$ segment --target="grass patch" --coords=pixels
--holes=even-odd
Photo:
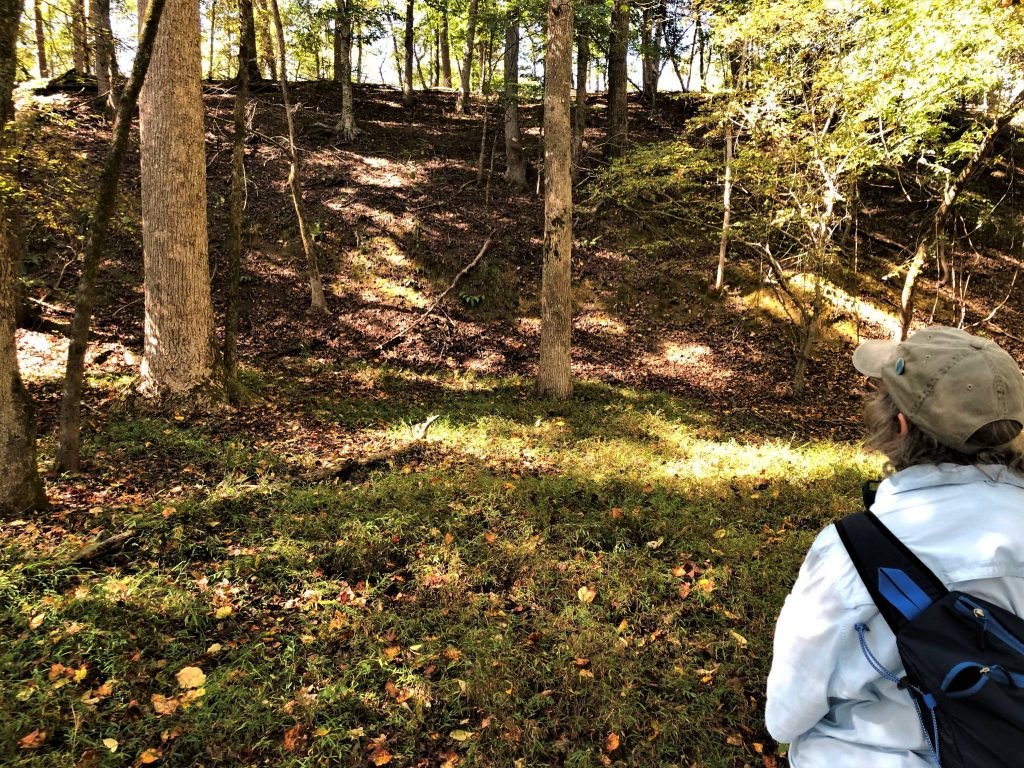
[[[147,753],[162,765],[371,765],[390,756],[390,765],[745,766],[775,751],[760,723],[774,618],[807,547],[820,527],[856,506],[856,486],[874,464],[850,445],[764,439],[670,396],[584,383],[572,405],[537,402],[525,381],[303,362],[233,418],[279,417],[247,443],[218,421],[145,418],[112,422],[89,440],[93,462],[190,467],[189,483],[163,476],[132,506],[108,502],[86,523],[39,519],[6,528],[0,542],[0,763],[31,765],[129,765]],[[80,542],[101,518],[112,528],[135,527],[136,535],[126,550],[86,568],[62,565],[51,555]],[[311,482],[308,470],[372,450],[394,454],[343,481]],[[176,673],[198,666],[206,677],[200,688],[182,689]],[[47,733],[35,750],[17,746],[33,730]],[[429,416],[438,416],[422,441],[413,437]]]

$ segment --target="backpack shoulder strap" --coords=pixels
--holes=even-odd
[[[944,597],[949,591],[939,578],[869,510],[844,518],[836,523],[839,536],[873,600],[895,634],[932,603]]]

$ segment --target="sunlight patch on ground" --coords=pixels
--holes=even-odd
[[[51,334],[19,329],[17,335],[18,360],[22,377],[28,381],[49,381],[63,378],[67,357],[68,339]]]
[[[606,333],[610,335],[619,336],[625,336],[628,330],[625,324],[618,320],[600,311],[592,311],[580,316],[575,324],[578,328]]]

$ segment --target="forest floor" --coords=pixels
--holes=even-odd
[[[236,408],[140,414],[130,394],[141,348],[142,303],[137,154],[130,157],[114,246],[105,264],[87,392],[83,473],[47,477],[51,511],[4,526],[0,538],[0,763],[32,765],[187,765],[780,766],[786,762],[761,725],[774,618],[806,548],[820,527],[857,506],[857,485],[879,467],[854,444],[860,389],[848,368],[856,333],[883,336],[894,296],[851,280],[846,294],[864,311],[837,318],[816,359],[804,399],[789,396],[792,343],[754,264],[737,262],[724,297],[708,292],[718,241],[706,238],[691,250],[653,246],[629,213],[580,207],[574,263],[578,305],[574,334],[577,389],[572,403],[539,401],[530,386],[536,358],[542,217],[536,194],[511,192],[499,176],[477,185],[482,117],[454,115],[454,94],[425,94],[410,111],[391,89],[363,85],[356,93],[361,136],[348,146],[334,140],[337,88],[329,83],[297,87],[307,206],[329,294],[329,317],[311,321],[280,144],[284,121],[275,91],[258,92],[249,156],[248,239],[241,346],[247,401]],[[19,335],[23,373],[38,406],[43,469],[51,467],[66,323],[77,279],[75,258],[109,129],[81,98],[38,95],[20,140],[29,294],[43,311]],[[231,94],[212,85],[207,92],[211,263],[217,307],[222,308]],[[976,321],[999,303],[1014,269],[1008,247],[992,246],[973,257],[969,309]],[[641,144],[674,137],[694,107],[691,99],[668,99],[655,115],[634,104],[633,139]],[[494,232],[486,256],[428,321],[384,351],[377,348],[418,317]],[[126,530],[132,533],[124,548],[87,564],[67,559],[94,538]],[[1000,307],[997,338],[1014,351],[1023,325],[1016,305]],[[528,154],[538,156],[539,105],[525,107]],[[871,225],[894,239],[902,217],[890,209]],[[592,130],[588,163],[599,168],[601,130]]]

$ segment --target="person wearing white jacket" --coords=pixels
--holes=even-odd
[[[1024,616],[1024,459],[1018,438],[1024,425],[1024,378],[1014,360],[993,342],[950,328],[934,327],[920,331],[903,342],[864,342],[854,353],[854,366],[868,377],[875,391],[865,407],[866,443],[886,455],[886,477],[879,485],[871,511],[951,589],[972,594]],[[792,768],[934,768],[927,737],[908,694],[875,671],[862,652],[855,626],[866,623],[872,652],[886,669],[902,671],[894,636],[872,600],[832,525],[818,534],[779,615],[767,688],[766,725],[775,740],[787,744]]]

